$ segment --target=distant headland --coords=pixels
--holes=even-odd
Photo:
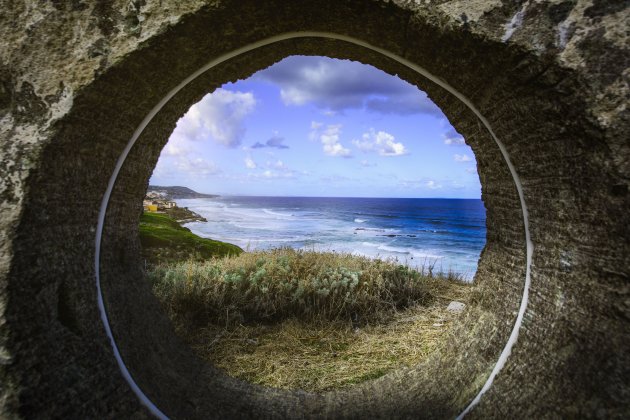
[[[195,191],[187,187],[179,186],[163,186],[149,185],[148,189],[148,193],[154,192],[160,194],[166,198],[173,199],[180,199],[203,198],[214,198],[219,197],[218,195],[201,193]]]
[[[179,199],[204,198],[215,198],[220,196],[216,195],[199,193],[189,188],[181,186],[158,186],[150,185],[143,201],[143,205],[145,212],[158,213],[165,213],[179,223],[187,223],[196,221],[207,222],[205,218],[185,207],[179,207],[174,200]]]

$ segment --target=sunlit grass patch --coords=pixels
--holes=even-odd
[[[350,322],[305,322],[292,318],[272,325],[240,325],[227,328],[213,325],[188,331],[186,339],[199,355],[232,376],[257,384],[287,389],[300,389],[313,392],[321,392],[349,387],[362,382],[380,377],[396,369],[413,366],[425,360],[449,330],[457,316],[445,310],[445,303],[428,307],[416,306],[397,313],[389,322],[366,325],[355,329]]]
[[[187,228],[182,226],[176,221],[167,215],[148,212],[144,212],[140,218],[139,233],[144,258],[150,263],[167,262],[173,262],[188,258],[192,258],[196,260],[202,260],[217,257],[240,254],[242,251],[238,246],[197,236]]]
[[[317,392],[345,387],[381,376],[394,369],[419,363],[432,351],[448,329],[456,315],[445,310],[451,300],[467,301],[470,285],[457,279],[456,275],[447,276],[410,268],[395,261],[383,261],[343,254],[278,249],[271,251],[244,253],[238,256],[199,262],[192,261],[155,267],[149,274],[155,293],[166,308],[180,334],[198,354],[233,376],[256,383],[282,388],[296,388]]]

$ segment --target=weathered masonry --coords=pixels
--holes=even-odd
[[[630,218],[629,3],[625,0],[424,0],[225,0],[180,2],[175,0],[101,1],[0,2],[0,28],[0,418],[140,418],[163,414],[172,418],[292,417],[369,418],[374,417],[451,418],[464,413],[470,418],[621,417],[630,413]],[[197,100],[225,82],[240,79],[293,54],[314,54],[360,61],[397,75],[429,93],[475,152],[487,211],[487,245],[479,261],[474,302],[446,344],[424,364],[347,390],[320,395],[270,389],[231,379],[197,359],[176,337],[141,275],[136,228],[148,177],[177,119]],[[120,353],[117,360],[108,327]]]

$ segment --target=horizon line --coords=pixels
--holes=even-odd
[[[198,192],[202,194],[213,195],[220,197],[262,197],[285,198],[361,198],[376,199],[374,198],[383,199],[432,199],[465,200],[482,200],[482,198],[448,197],[404,197],[382,196],[330,196],[308,195],[279,195],[251,194],[233,194],[211,193]]]

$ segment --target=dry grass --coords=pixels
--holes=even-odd
[[[255,383],[274,387],[319,392],[347,387],[366,380],[379,377],[397,368],[418,364],[432,351],[448,331],[457,316],[445,310],[452,299],[467,303],[470,289],[468,284],[431,273],[412,270],[393,261],[387,262],[352,256],[328,253],[302,252],[284,249],[267,252],[245,253],[240,256],[203,263],[188,263],[161,268],[151,274],[156,292],[168,310],[179,333],[201,357],[226,371],[229,375]],[[295,291],[301,288],[305,299],[294,301]],[[233,273],[240,273],[241,280],[234,286]],[[323,285],[330,291],[325,294],[317,293]],[[345,277],[334,273],[351,273]],[[284,283],[293,287],[277,286]],[[257,314],[252,308],[260,308]]]
[[[411,367],[423,361],[435,348],[441,339],[445,337],[457,315],[446,311],[445,304],[426,308],[421,306],[410,308],[397,314],[390,322],[353,329],[350,323],[309,323],[290,318],[278,324],[245,326],[241,325],[228,329],[212,326],[198,329],[186,337],[197,354],[225,371],[228,375],[254,383],[271,387],[319,392],[345,388],[364,381],[377,378],[398,368]]]

